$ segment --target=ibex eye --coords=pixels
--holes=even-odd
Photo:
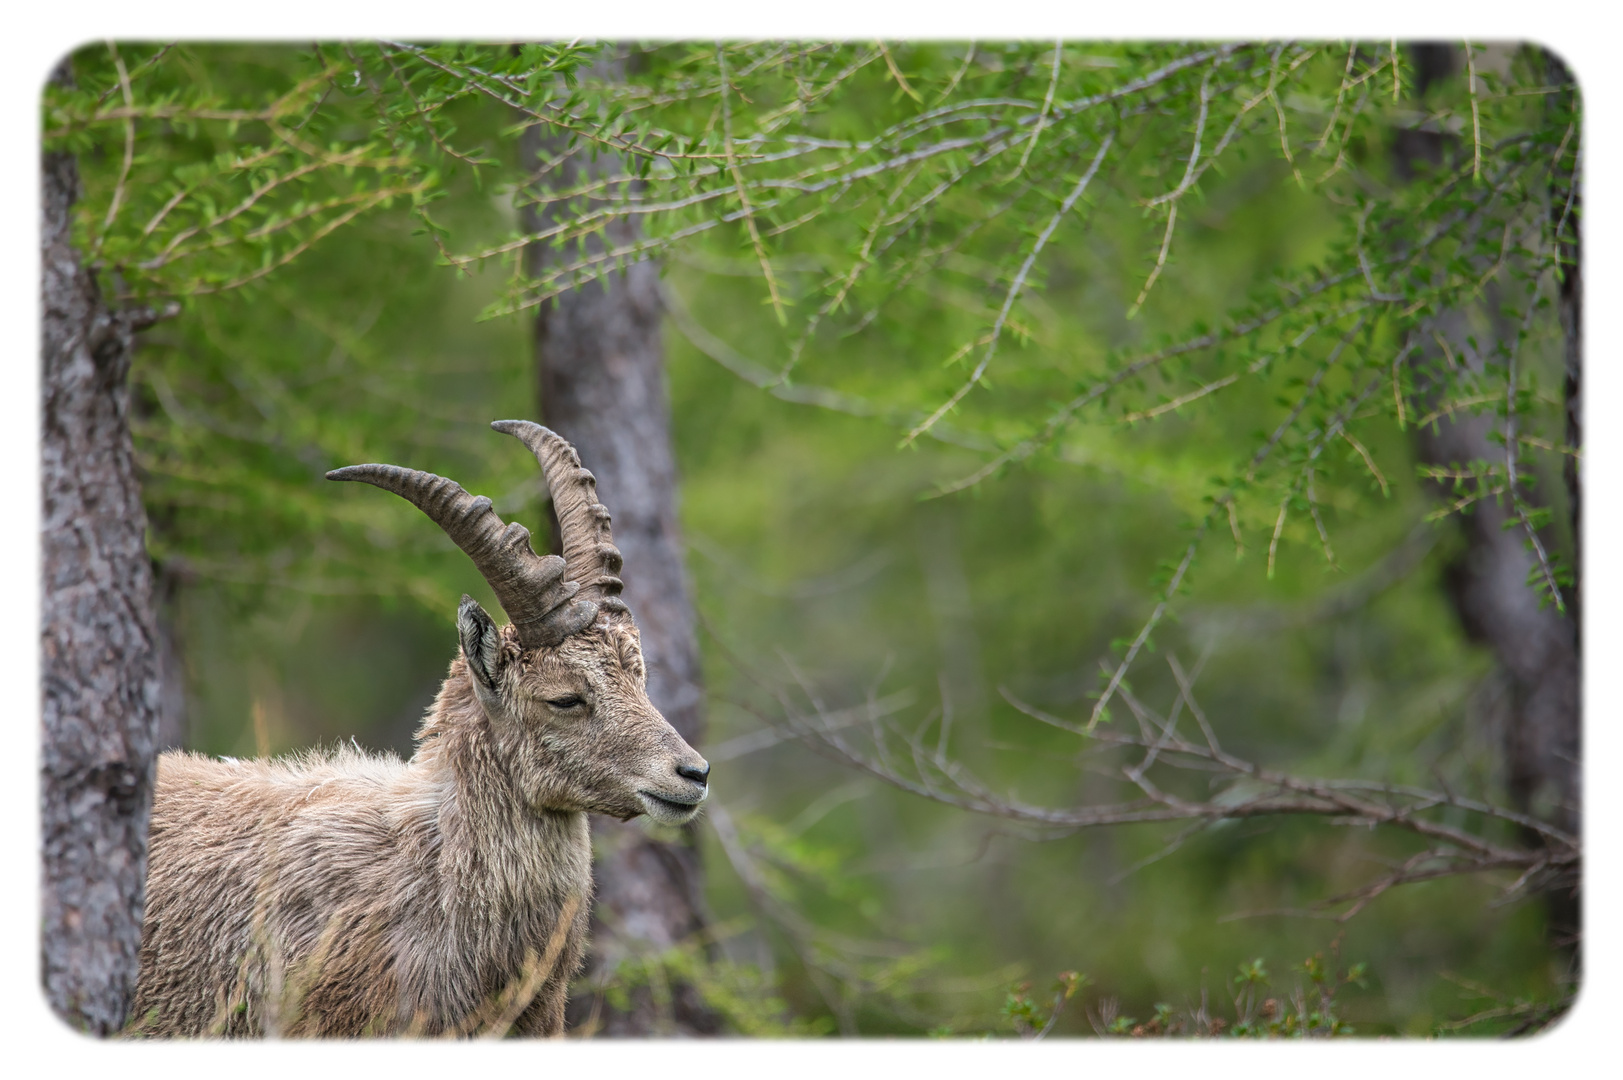
[[[578,695],[568,695],[555,699],[548,699],[547,703],[554,708],[562,710],[570,709],[584,704],[583,698]]]

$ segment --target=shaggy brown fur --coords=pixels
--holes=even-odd
[[[590,905],[591,859],[586,810],[679,824],[693,818],[706,794],[708,766],[649,703],[637,630],[627,613],[609,610],[555,646],[524,650],[510,625],[500,629],[466,597],[458,614],[462,648],[418,736],[419,747],[410,762],[343,749],[269,761],[211,760],[188,752],[163,755],[158,768],[140,974],[133,1013],[136,1030],[163,1035],[300,1035],[431,1034],[511,1027],[521,1033],[560,1033],[567,985],[582,960]]]

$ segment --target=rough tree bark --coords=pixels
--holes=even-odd
[[[598,282],[589,283],[544,304],[535,325],[542,421],[575,444],[612,512],[614,542],[624,555],[624,598],[636,616],[649,673],[649,697],[689,744],[699,748],[704,731],[703,695],[693,612],[687,587],[677,512],[677,485],[663,357],[658,267],[645,262]],[[638,825],[593,815],[596,896],[587,982],[599,989],[625,957],[660,953],[699,934],[706,925],[699,854],[691,825],[676,842],[654,839]],[[681,983],[657,998],[646,986],[633,992],[629,1011],[614,1009],[599,990],[570,1004],[570,1026],[612,1035],[715,1034],[721,1022],[691,987]],[[580,183],[585,168],[577,155],[547,174],[547,183],[562,190]],[[563,148],[533,127],[522,144],[526,163]],[[528,253],[532,273],[538,273],[562,253],[536,244]],[[609,226],[610,243],[621,244],[635,237],[635,225],[622,221]],[[617,161],[601,156],[589,167],[595,175],[619,168]],[[547,214],[527,208],[527,229],[541,229]],[[620,72],[605,64],[601,72],[612,77]]]
[[[1580,663],[1577,589],[1570,592],[1567,616],[1550,606],[1540,607],[1536,592],[1527,584],[1534,562],[1521,528],[1505,528],[1511,508],[1488,498],[1458,517],[1465,546],[1444,573],[1454,607],[1468,636],[1491,649],[1507,681],[1502,742],[1506,784],[1512,803],[1576,834],[1580,828]],[[1461,412],[1415,432],[1417,458],[1426,465],[1446,465],[1503,458],[1503,448],[1489,437],[1500,426],[1497,417]],[[1435,328],[1449,343],[1454,362],[1479,365],[1497,342],[1517,332],[1501,313],[1492,292],[1482,303],[1443,314]],[[1575,243],[1570,250],[1573,271],[1562,284],[1562,324],[1564,329],[1569,437],[1577,447],[1581,376]],[[1451,151],[1450,140],[1434,132],[1399,131],[1394,152],[1399,175],[1410,176],[1422,161],[1438,166]],[[1455,47],[1429,44],[1412,48],[1419,95],[1432,83],[1459,73]],[[1577,892],[1560,889],[1546,897],[1552,944],[1575,943],[1580,925]],[[1443,387],[1425,372],[1445,359],[1429,343],[1416,362],[1417,388],[1422,403],[1439,404]],[[1575,542],[1581,496],[1575,465],[1567,477]],[[1473,348],[1466,339],[1474,333],[1481,347]]]
[[[159,692],[151,568],[144,545],[145,522],[127,418],[127,378],[135,330],[152,319],[149,312],[110,311],[70,242],[70,210],[78,194],[78,172],[72,155],[47,153],[43,160],[42,281],[42,739],[40,787],[43,858],[41,942],[43,983],[51,1006],[74,1026],[100,1035],[115,1032],[124,1023],[138,968]],[[67,79],[66,63],[52,78]]]

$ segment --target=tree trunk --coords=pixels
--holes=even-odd
[[[1540,603],[1528,580],[1535,563],[1520,527],[1506,529],[1512,510],[1494,499],[1483,499],[1459,517],[1465,549],[1445,571],[1445,581],[1467,636],[1490,647],[1505,677],[1508,690],[1502,739],[1506,784],[1512,804],[1577,835],[1580,828],[1580,657],[1576,618],[1579,596],[1573,588],[1568,616]],[[1444,465],[1503,458],[1503,448],[1489,437],[1499,426],[1495,417],[1456,413],[1416,432],[1417,458],[1426,465]],[[1495,289],[1480,303],[1442,314],[1435,325],[1459,363],[1478,366],[1497,341],[1515,336],[1516,330],[1499,311]],[[1565,333],[1569,436],[1576,441],[1580,379],[1576,242],[1571,246],[1574,271],[1562,283],[1562,323]],[[1443,135],[1413,130],[1400,132],[1394,150],[1400,175],[1411,175],[1417,160],[1440,163],[1453,146]],[[1576,886],[1547,894],[1551,943],[1569,945],[1576,941],[1580,921]],[[1458,72],[1453,47],[1423,44],[1413,49],[1419,95],[1429,84]],[[1442,358],[1428,343],[1415,362],[1421,407],[1438,404],[1445,387],[1439,382],[1427,386],[1425,369]],[[1576,530],[1581,496],[1575,469],[1568,476],[1572,520]],[[1474,333],[1480,345],[1474,348],[1466,339]]]
[[[41,820],[43,838],[42,973],[48,999],[55,1010],[77,1028],[100,1034],[114,1033],[124,1024],[138,968],[159,694],[151,568],[144,546],[145,522],[127,418],[127,377],[135,331],[150,315],[109,310],[70,242],[71,207],[78,195],[78,172],[72,155],[49,153],[43,160],[42,555],[41,667],[42,685]],[[66,62],[52,78],[67,80]]]
[[[613,514],[613,540],[624,556],[624,598],[637,620],[649,673],[649,697],[689,744],[698,747],[703,737],[702,688],[693,612],[687,588],[677,511],[676,477],[663,358],[658,267],[645,261],[609,278],[589,283],[544,304],[537,319],[536,342],[542,421],[574,444]],[[696,943],[706,924],[702,895],[702,867],[692,826],[676,841],[655,840],[640,825],[593,815],[596,896],[588,977],[594,993],[570,1003],[569,1020],[574,1029],[613,1035],[714,1034],[721,1023],[690,985],[679,984],[656,996],[649,986],[633,987],[629,1011],[613,1008],[601,992],[623,960],[640,956],[650,958],[683,943]],[[526,163],[563,149],[533,128],[522,144]],[[548,174],[548,183],[566,189],[585,177],[577,156]],[[539,273],[559,257],[557,249],[535,245],[528,253],[532,273]],[[623,221],[609,226],[610,243],[623,243],[635,237],[635,226]],[[600,156],[590,169],[596,176],[619,168],[617,161]],[[528,207],[526,228],[541,229],[547,214]]]

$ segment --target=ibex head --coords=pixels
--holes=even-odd
[[[587,810],[628,818],[644,813],[668,825],[690,821],[707,795],[708,765],[649,702],[639,636],[630,612],[619,598],[621,555],[611,542],[609,511],[597,501],[595,480],[568,442],[545,427],[526,421],[498,421],[491,425],[524,441],[544,471],[560,526],[564,556],[536,556],[523,525],[502,523],[487,497],[474,497],[449,478],[384,464],[354,465],[327,473],[328,479],[365,481],[406,498],[429,516],[470,556],[511,620],[500,629],[478,603],[464,595],[458,610],[458,631],[469,676],[514,784],[535,810]]]

